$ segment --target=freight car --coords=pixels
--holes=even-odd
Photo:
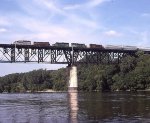
[[[89,44],[90,48],[103,49],[105,48],[101,45],[95,44],[90,44],[90,46]]]
[[[69,47],[69,43],[61,42],[55,42],[57,43],[53,44],[53,46],[60,47]]]
[[[142,51],[150,51],[150,47],[139,47],[138,49]]]
[[[137,50],[139,49],[135,46],[123,46],[123,50]]]
[[[33,45],[36,46],[50,46],[49,42],[33,42]]]
[[[71,47],[77,47],[82,48],[86,48],[86,45],[84,44],[75,43],[71,43]]]
[[[106,44],[105,49],[113,49],[122,50],[123,48],[123,46],[121,45],[107,45]]]
[[[31,41],[23,40],[19,40],[14,42],[13,43],[13,44],[20,45],[31,45]]]

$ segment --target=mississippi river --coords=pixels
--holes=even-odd
[[[0,123],[129,123],[127,122],[134,123],[146,123],[150,122],[150,92],[120,92],[102,93],[98,92],[88,93],[84,92],[76,93],[57,93],[36,93],[14,94],[0,94]]]

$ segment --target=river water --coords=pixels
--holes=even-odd
[[[88,93],[81,92],[83,93],[41,93],[9,94],[0,94],[0,123],[104,123],[129,123],[127,122],[134,123],[150,123],[150,92],[120,92],[102,93],[98,92]]]

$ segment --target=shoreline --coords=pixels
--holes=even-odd
[[[45,89],[47,90],[39,91],[30,92],[32,91],[27,91],[24,93],[47,93],[60,92],[67,92],[65,91],[58,91],[51,89]]]
[[[30,91],[30,90],[23,92],[3,92],[0,94],[4,94],[15,93],[54,93],[55,92],[56,93],[67,92],[69,91],[58,91],[51,89],[45,89],[47,90],[39,91]],[[135,91],[131,90],[121,90],[107,91],[96,91],[92,90],[94,91],[88,91],[91,92],[103,92],[101,93],[110,92],[150,92],[150,89],[147,89],[143,90],[133,90]],[[87,91],[83,91],[79,90],[81,91],[76,91],[79,92],[89,92]]]

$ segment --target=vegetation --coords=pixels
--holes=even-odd
[[[136,52],[138,53],[134,56],[127,56],[123,58],[120,64],[106,65],[93,65],[89,64],[83,65],[78,65],[78,72],[79,90],[86,91],[98,91],[129,90],[134,90],[132,91],[150,89],[150,55],[146,54],[142,52]],[[46,89],[61,90],[67,90],[67,86],[68,76],[66,68],[63,68],[58,70],[52,71],[40,69],[41,70],[36,70],[26,73],[19,73],[7,75],[3,77],[0,77],[0,92],[24,92],[29,91],[33,92],[38,91],[42,91]]]
[[[80,90],[93,91],[93,90],[104,91],[109,90],[107,91],[114,90],[132,90],[132,91],[149,89],[150,87],[150,55],[148,54],[144,54],[144,53],[139,51],[135,56],[127,56],[123,58],[120,64],[108,65],[92,65],[94,66],[89,65],[88,67],[80,67],[79,72],[78,70],[79,84],[79,88]]]
[[[67,82],[66,78],[65,69],[60,69],[56,71],[50,71],[39,69],[41,70],[35,70],[27,73],[23,73],[19,74],[19,73],[7,75],[3,77],[0,77],[0,92],[24,92],[29,91],[33,92],[38,91],[42,91],[46,89],[61,90],[66,90],[66,82]]]

